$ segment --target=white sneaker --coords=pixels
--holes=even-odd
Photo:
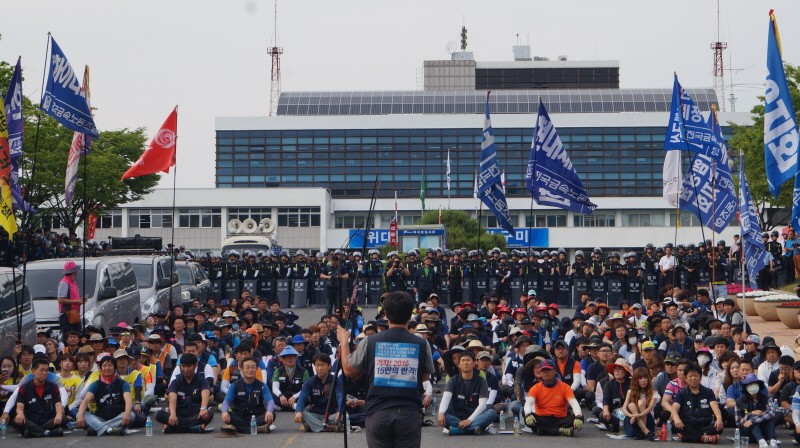
[[[446,427],[444,427],[442,433],[445,434],[449,434],[449,429]]]
[[[771,448],[775,448],[778,447],[779,444],[777,440],[775,439],[773,439],[769,441],[769,445]]]
[[[532,434],[533,432],[531,428],[527,426],[525,426],[521,428],[522,433],[523,432]]]
[[[492,425],[490,425],[486,430],[487,433],[493,435],[498,433],[498,430]]]
[[[762,439],[760,440],[759,441],[759,448],[768,448],[769,446],[768,442],[766,440]]]

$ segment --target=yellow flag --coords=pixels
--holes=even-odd
[[[11,160],[8,139],[8,130],[4,108],[0,106],[0,224],[6,231],[11,239],[18,229],[13,211],[11,189]],[[4,103],[2,95],[0,97],[0,103]]]

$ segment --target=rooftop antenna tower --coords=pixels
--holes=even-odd
[[[283,48],[278,46],[277,11],[277,0],[275,0],[274,13],[274,35],[272,43],[272,47],[268,49],[268,54],[271,55],[272,60],[271,71],[271,83],[270,106],[270,110],[269,115],[276,115],[277,113],[278,103],[281,91],[280,70],[280,58],[283,53]]]
[[[461,35],[461,47],[460,47],[462,52],[465,52],[467,48],[467,28],[464,26],[462,26]]]
[[[719,7],[719,0],[717,0],[717,41],[710,44],[710,48],[714,51],[714,89],[722,110],[724,112],[726,111],[725,102],[724,67],[723,58],[723,52],[727,47],[727,42],[720,42],[720,30]]]

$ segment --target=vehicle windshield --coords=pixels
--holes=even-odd
[[[151,288],[153,285],[153,269],[152,264],[136,264],[132,263],[132,266],[135,272],[137,280],[138,287],[141,289],[146,288]]]
[[[61,279],[63,278],[62,269],[57,268],[55,269],[28,269],[26,275],[26,283],[34,300],[55,300],[57,297],[57,290]],[[79,270],[76,279],[81,295],[85,295],[91,297],[94,293],[96,281],[95,271],[91,269],[89,270]],[[85,272],[86,282],[89,286],[85,291],[82,284]]]
[[[188,266],[182,265],[177,265],[177,271],[179,278],[181,284],[193,284],[191,273]]]

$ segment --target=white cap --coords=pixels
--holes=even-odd
[[[41,353],[43,354],[46,353],[45,345],[37,344],[33,346],[34,354]]]

